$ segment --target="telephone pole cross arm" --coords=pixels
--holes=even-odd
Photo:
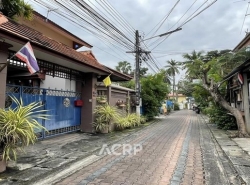
[[[143,51],[140,47],[140,43],[141,41],[138,39],[140,38],[138,30],[136,30],[135,35],[135,51],[129,51],[125,53],[135,53],[135,58],[136,62],[135,69],[135,83],[136,101],[136,112],[139,116],[140,114],[140,95],[141,91],[140,80],[140,57],[142,53],[143,53],[147,54],[152,52],[148,51]],[[151,39],[156,37],[160,37],[171,34],[178,31],[182,30],[182,28],[178,28],[176,29],[162,34],[143,40],[143,41]]]

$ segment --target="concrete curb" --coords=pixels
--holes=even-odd
[[[73,163],[65,169],[59,172],[55,172],[46,177],[46,179],[39,179],[41,180],[34,182],[36,183],[31,183],[31,185],[42,185],[47,184],[45,185],[53,184],[62,179],[61,178],[61,177],[65,177],[70,175],[83,168],[104,157],[104,156],[91,155],[79,161],[77,161]]]
[[[217,143],[223,153],[231,164],[231,165],[237,173],[242,185],[248,185],[250,184],[250,180],[249,173],[247,169],[242,169],[249,165],[250,167],[250,156],[246,154],[244,150],[238,146],[236,142],[229,138],[227,134],[225,132],[227,131],[220,130],[216,128],[213,128],[204,117],[204,115],[200,115],[200,116],[209,129],[214,139]]]

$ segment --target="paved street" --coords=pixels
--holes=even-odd
[[[196,185],[209,184],[214,185],[241,184],[240,180],[236,178],[235,172],[226,158],[221,151],[219,146],[214,141],[208,128],[201,116],[190,110],[181,110],[173,113],[163,118],[158,122],[150,125],[139,132],[134,136],[124,142],[132,146],[137,145],[142,145],[142,150],[135,155],[131,155],[139,148],[132,148],[131,151],[132,154],[124,153],[124,155],[113,155],[103,154],[101,159],[87,166],[57,183],[57,185],[64,185],[75,184],[82,185],[86,184],[91,185],[112,185],[125,184],[130,185],[134,184],[164,185],[168,184],[173,185],[177,184],[186,185]],[[123,152],[123,147],[116,149],[116,153]]]

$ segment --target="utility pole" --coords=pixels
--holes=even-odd
[[[140,111],[141,93],[140,76],[140,57],[142,53],[146,53],[144,54],[150,53],[150,51],[143,51],[140,47],[140,42],[139,38],[140,38],[138,30],[136,30],[135,35],[135,51],[129,51],[125,53],[135,53],[135,84],[136,100],[136,112],[139,116],[140,115]]]
[[[140,38],[138,30],[136,30],[135,35],[135,50],[133,51],[129,51],[125,53],[135,53],[135,63],[136,61],[135,70],[135,83],[136,101],[136,112],[139,116],[140,115],[140,111],[141,93],[140,76],[140,57],[142,53],[147,54],[152,53],[149,51],[145,51],[140,48],[140,42],[143,42],[139,40],[141,39]],[[172,31],[168,32],[167,32],[163,34],[156,36],[143,40],[143,41],[151,39],[157,37],[161,37],[172,33],[178,31],[182,30],[182,28],[178,28]]]
[[[136,60],[135,63],[135,84],[136,100],[136,113],[140,115],[140,91],[141,93],[140,84],[140,49],[139,34],[138,30],[136,30],[135,35],[135,39],[136,43],[135,48],[135,55],[136,53],[135,60]]]

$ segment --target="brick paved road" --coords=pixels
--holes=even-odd
[[[216,145],[211,139],[210,134],[202,121],[200,116],[189,110],[184,110],[173,113],[157,123],[153,124],[142,130],[134,137],[127,140],[127,144],[140,144],[144,147],[140,152],[135,155],[106,155],[96,162],[82,169],[70,176],[56,183],[58,185],[118,185],[122,184],[126,185],[164,185],[192,185],[212,184],[215,185],[230,184],[228,178],[235,174],[229,169],[229,173],[225,173],[224,164],[221,160],[221,155],[217,154]],[[122,147],[117,150],[117,152],[122,152]],[[232,177],[234,183],[239,181]],[[207,159],[203,158],[207,155]]]

